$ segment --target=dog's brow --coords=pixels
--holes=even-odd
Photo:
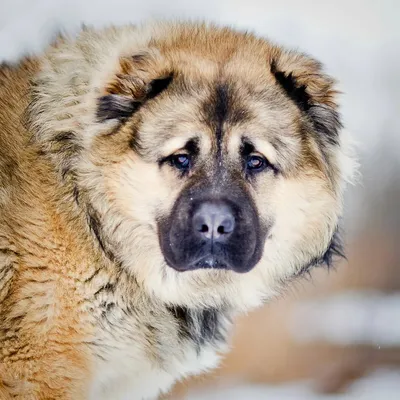
[[[191,153],[199,153],[199,143],[200,141],[199,136],[195,135],[193,136],[183,136],[175,137],[167,141],[164,146],[162,150],[162,156],[164,157],[174,153],[180,150],[185,150]]]
[[[186,143],[191,139],[190,137],[180,136],[179,137],[175,137],[171,139],[166,141],[162,149],[162,154],[166,156],[175,152],[185,147]]]
[[[236,155],[239,153],[240,149],[244,142],[251,143],[254,147],[254,151],[258,152],[262,154],[273,164],[277,163],[278,159],[277,155],[277,151],[271,143],[267,140],[255,137],[250,137],[237,132],[229,136],[228,147],[228,153]]]
[[[277,163],[277,152],[274,147],[269,141],[261,139],[256,138],[252,138],[251,142],[254,146],[256,151],[264,155],[270,162],[274,164]]]

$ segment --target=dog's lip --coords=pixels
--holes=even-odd
[[[216,257],[212,254],[209,254],[198,258],[194,260],[189,263],[182,265],[177,265],[174,263],[169,262],[171,261],[166,260],[168,266],[174,269],[179,272],[183,272],[188,271],[200,269],[231,269],[227,263],[220,258]]]
[[[212,268],[225,269],[229,269],[228,265],[224,261],[217,257],[211,254],[210,254],[201,258],[192,264],[194,267],[207,269]]]

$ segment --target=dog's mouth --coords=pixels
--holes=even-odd
[[[170,267],[179,272],[191,271],[199,269],[217,269],[232,270],[235,268],[230,267],[228,263],[224,260],[217,256],[213,254],[209,254],[198,258],[190,262],[180,265],[170,261],[168,258],[165,258],[166,264]]]
[[[224,259],[214,254],[210,253],[185,264],[179,264],[172,262],[166,258],[165,259],[167,265],[177,271],[180,272],[192,271],[201,269],[205,269],[212,270],[210,269],[219,270],[224,270],[237,272],[242,273],[248,272],[254,265],[248,267],[239,266],[241,267],[236,267],[228,262]]]
[[[209,254],[196,261],[196,262],[192,264],[191,269],[195,268],[204,269],[232,269],[225,261],[218,257],[212,254]]]

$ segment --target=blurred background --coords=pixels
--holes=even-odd
[[[240,319],[237,323],[230,353],[216,372],[179,384],[166,399],[300,399],[400,399],[400,84],[400,2],[396,0],[329,0],[276,1],[264,0],[202,0],[197,2],[186,0],[155,1],[151,0],[69,0],[0,0],[0,61],[15,61],[25,54],[40,52],[59,30],[75,33],[82,22],[99,26],[112,23],[140,22],[149,18],[187,17],[192,19],[205,18],[216,22],[254,31],[281,44],[303,50],[321,60],[340,83],[342,112],[345,126],[357,143],[361,177],[360,183],[348,189],[343,224],[347,246],[347,261],[341,261],[335,270],[315,270],[310,279],[295,283],[284,297]]]

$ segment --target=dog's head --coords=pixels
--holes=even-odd
[[[41,121],[39,137],[51,151],[65,179],[70,175],[75,189],[83,197],[89,222],[104,251],[128,270],[147,291],[166,302],[184,305],[205,305],[230,304],[243,308],[255,305],[277,292],[284,282],[326,259],[335,248],[335,234],[341,212],[343,183],[348,175],[349,164],[344,147],[332,79],[323,73],[318,62],[302,54],[284,50],[252,35],[205,25],[174,24],[136,31],[132,29],[110,30],[101,34],[86,32],[80,36],[80,51],[68,43],[57,47],[45,66],[39,84],[36,104],[43,105],[40,86],[61,91],[60,102],[52,113],[52,130],[44,112],[36,122]],[[61,89],[60,72],[71,77]],[[67,56],[69,51],[75,58],[75,65]]]

